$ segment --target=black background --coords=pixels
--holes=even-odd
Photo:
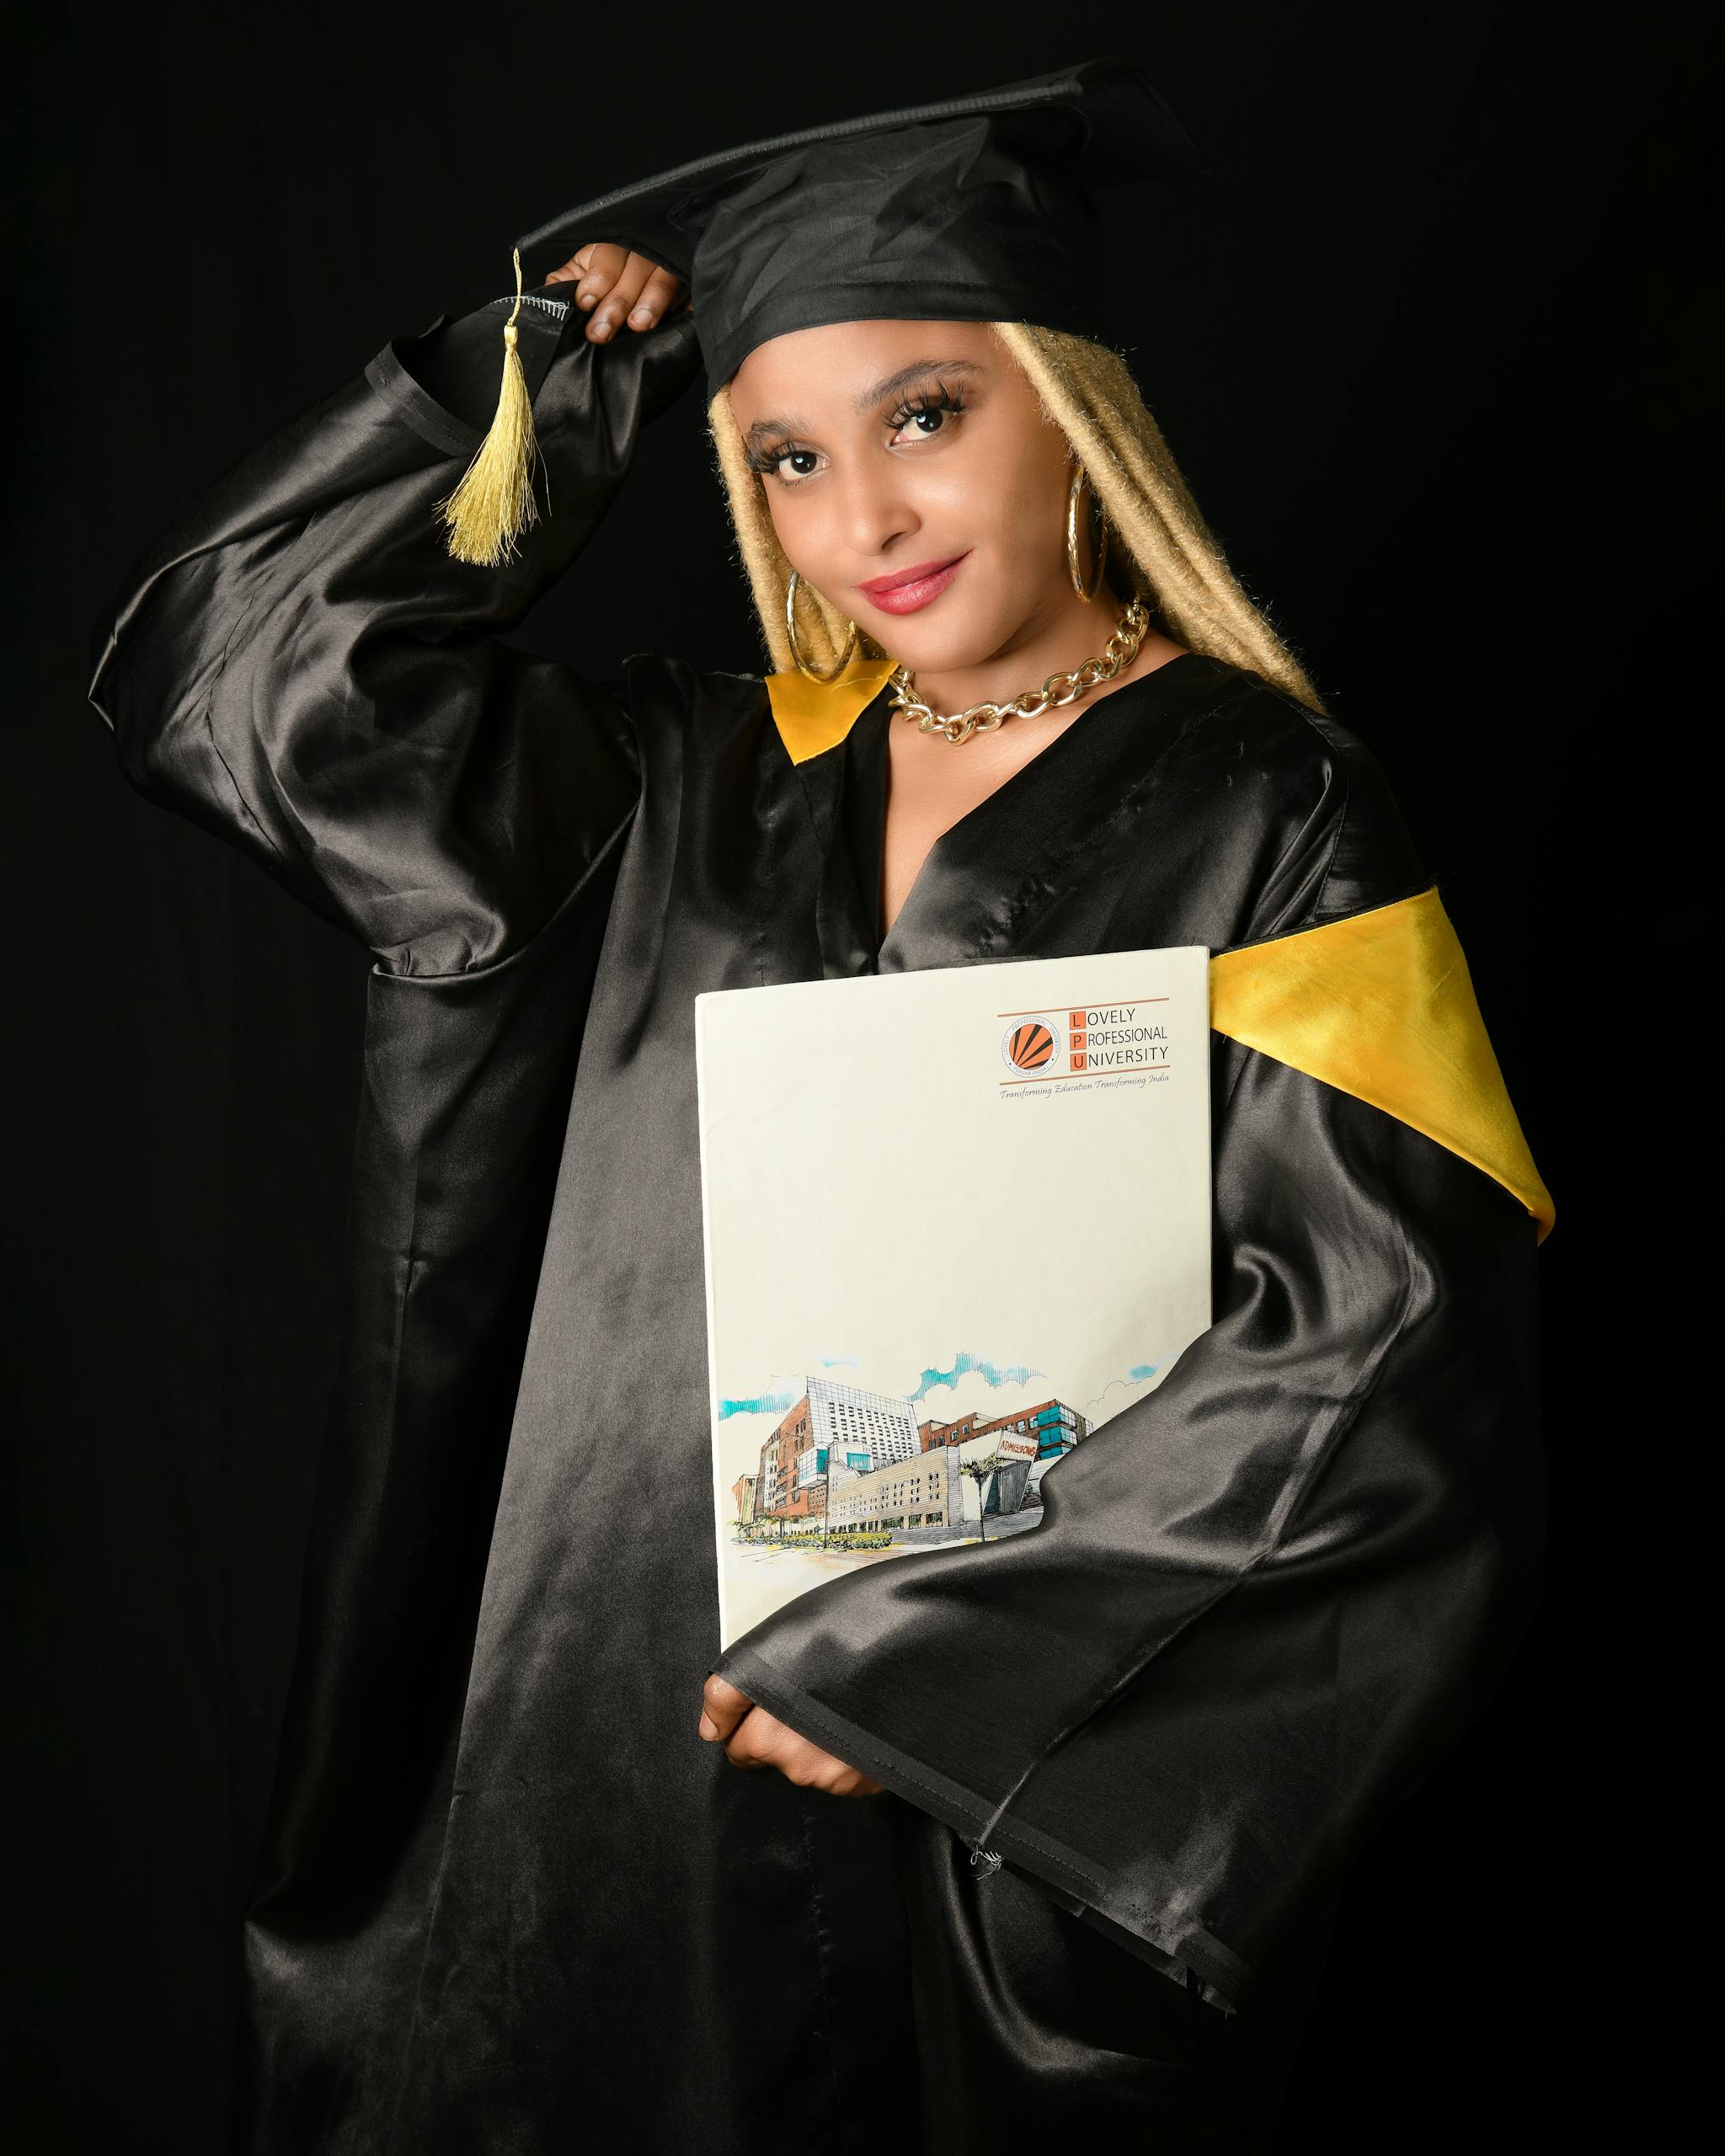
[[[1521,1118],[1564,1219],[1544,1252],[1554,1516],[1551,1613],[1578,1560],[1568,1522],[1599,1464],[1592,1436],[1597,1281],[1615,1230],[1577,1076],[1604,1048],[1587,1016],[1596,950],[1577,947],[1616,792],[1589,729],[1656,722],[1659,635],[1628,576],[1675,574],[1675,507],[1698,398],[1700,308],[1681,225],[1703,134],[1700,54],[1656,25],[1576,8],[1192,0],[1121,14],[852,12],[816,30],[792,12],[494,5],[452,16],[322,3],[286,9],[37,13],[16,90],[28,251],[13,274],[14,337],[33,368],[8,447],[14,565],[8,889],[13,1164],[8,1174],[8,1784],[24,1807],[8,1844],[6,2120],[29,2150],[222,2149],[231,1950],[290,1657],[299,1552],[334,1348],[337,1271],[367,958],[216,841],[136,799],[83,694],[88,637],[128,562],[178,505],[259,438],[354,372],[388,339],[506,289],[510,237],[576,199],[740,139],[1120,53],[1152,69],[1219,168],[1215,180],[1117,197],[1109,217],[1145,392],[1232,562],[1345,723],[1382,758],[1455,919]],[[1601,1876],[1573,1867],[1568,1833],[1585,1796],[1564,1700],[1589,1621],[1549,1615],[1467,1744],[1391,1822],[1359,1871],[1284,2135],[1289,2151],[1429,2150],[1552,2127],[1551,2093],[1596,2033],[1576,1975],[1625,1935],[1600,1926]],[[599,670],[642,648],[750,669],[759,653],[692,394],[652,431],[611,521],[522,638]]]

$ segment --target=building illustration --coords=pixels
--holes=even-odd
[[[732,1484],[736,1530],[756,1540],[763,1532],[789,1537],[887,1534],[903,1545],[958,1540],[985,1531],[985,1522],[1010,1520],[1013,1532],[1034,1525],[1040,1517],[1042,1474],[1088,1434],[1092,1426],[1076,1410],[1052,1398],[991,1418],[976,1411],[950,1421],[919,1422],[914,1404],[905,1397],[810,1375],[798,1398],[761,1446],[757,1471]]]
[[[1052,1398],[990,1420],[975,1412],[950,1422],[931,1422],[921,1426],[921,1442],[927,1446],[958,1444],[969,1446],[985,1438],[994,1438],[998,1451],[1024,1458],[1031,1463],[1029,1487],[1037,1487],[1045,1470],[1091,1432],[1092,1425],[1077,1411]]]
[[[830,1531],[876,1532],[884,1529],[945,1530],[948,1534],[963,1533],[965,1523],[980,1517],[973,1489],[959,1470],[956,1451],[938,1448],[919,1454],[914,1460],[891,1463],[865,1472],[843,1476],[830,1486],[827,1518]]]

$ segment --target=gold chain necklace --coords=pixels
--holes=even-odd
[[[955,744],[969,739],[973,734],[993,730],[1011,716],[1031,717],[1070,704],[1092,688],[1116,675],[1134,659],[1149,627],[1149,616],[1141,598],[1134,595],[1100,656],[1086,659],[1073,671],[1050,674],[1038,690],[1028,691],[1004,703],[980,702],[951,717],[937,714],[915,694],[914,676],[900,665],[889,675],[893,709],[905,718],[915,720],[923,733],[938,733]]]

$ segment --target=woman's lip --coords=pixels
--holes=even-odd
[[[921,564],[893,578],[876,579],[857,586],[881,610],[894,615],[909,614],[929,604],[948,587],[968,552],[946,561]]]

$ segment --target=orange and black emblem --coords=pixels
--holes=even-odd
[[[1040,1070],[1050,1062],[1056,1050],[1053,1033],[1045,1024],[1037,1020],[1017,1027],[1007,1040],[1006,1048],[1007,1060],[1016,1067],[1027,1071]]]

